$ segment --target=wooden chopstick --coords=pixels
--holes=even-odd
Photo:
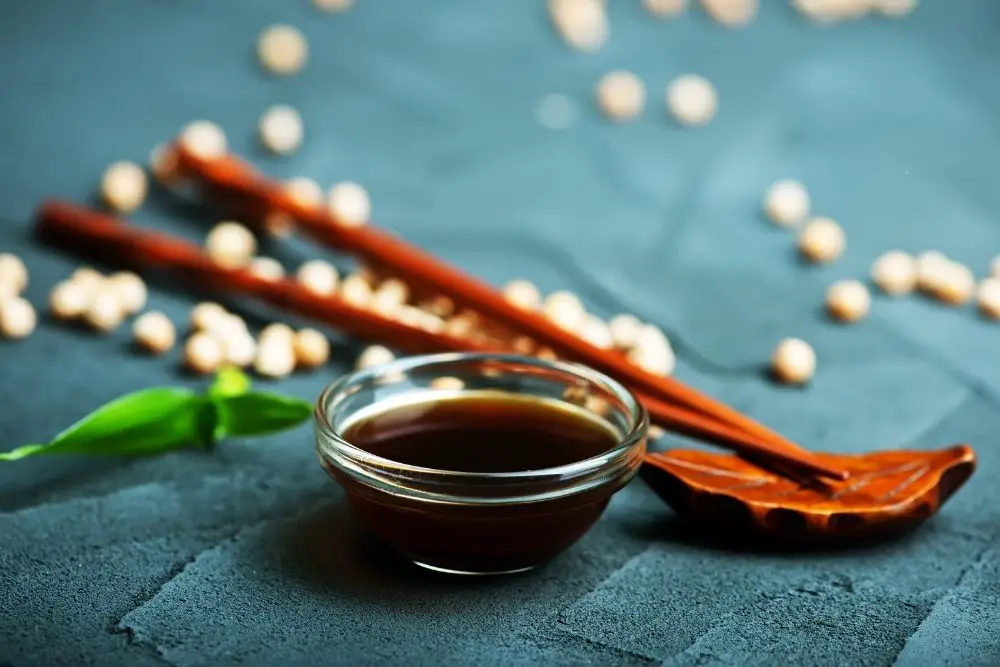
[[[358,337],[382,342],[411,353],[461,351],[510,352],[509,348],[498,342],[483,342],[430,331],[397,321],[346,301],[338,296],[318,296],[291,279],[268,280],[242,269],[226,269],[215,264],[195,245],[165,234],[140,230],[111,217],[83,207],[61,202],[46,202],[36,213],[36,232],[42,241],[140,270],[167,269],[195,279],[199,285],[227,293],[252,296],[285,311],[323,322]],[[765,457],[814,474],[836,476],[839,471],[826,465],[811,453],[798,447],[788,448],[766,441],[684,407],[671,404],[637,390],[653,422],[671,430],[746,454]]]
[[[470,308],[517,332],[528,336],[550,347],[561,356],[574,359],[619,379],[645,395],[698,412],[788,451],[805,451],[794,443],[739,412],[672,378],[655,376],[640,369],[618,355],[599,349],[550,322],[539,314],[522,309],[510,303],[493,287],[470,276],[396,237],[370,225],[351,227],[340,224],[325,207],[305,205],[294,198],[281,184],[265,178],[249,165],[233,156],[205,160],[178,145],[174,145],[181,178],[191,178],[248,222],[263,225],[269,215],[284,214],[295,220],[300,230],[323,245],[359,256],[378,269],[386,269],[417,288],[446,295],[458,305]],[[846,480],[848,473],[825,466],[833,477]]]

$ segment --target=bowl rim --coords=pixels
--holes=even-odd
[[[545,479],[566,480],[597,471],[623,458],[646,438],[648,426],[648,415],[643,405],[629,389],[609,376],[579,363],[504,353],[474,352],[452,352],[402,357],[387,363],[348,373],[327,385],[320,394],[315,404],[314,421],[317,429],[336,450],[363,464],[392,468],[394,473],[434,479],[441,482],[458,481],[474,481],[500,483]],[[628,410],[629,427],[621,436],[616,446],[601,453],[578,461],[553,467],[522,471],[496,472],[470,472],[415,466],[376,455],[352,444],[339,435],[329,419],[328,407],[333,397],[346,392],[352,387],[366,382],[383,375],[410,371],[414,369],[460,362],[483,362],[498,361],[556,371],[583,381],[615,395]],[[316,442],[322,460],[329,458],[321,442]]]

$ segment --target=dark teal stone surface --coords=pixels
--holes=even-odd
[[[603,316],[630,310],[667,328],[679,352],[678,376],[814,449],[836,451],[974,444],[981,460],[978,473],[930,524],[904,540],[836,553],[785,554],[713,548],[689,539],[665,506],[638,481],[617,496],[605,516],[581,542],[542,570],[512,579],[465,581],[432,575],[403,565],[349,523],[340,490],[317,467],[308,428],[261,440],[228,442],[216,453],[182,452],[148,460],[35,459],[0,467],[0,665],[71,665],[797,665],[994,666],[1000,664],[1000,326],[919,298],[875,298],[871,319],[850,328],[829,323],[820,309],[825,286],[836,277],[862,277],[883,250],[937,248],[983,273],[1000,246],[1000,78],[1000,6],[993,0],[926,0],[914,16],[897,22],[874,18],[827,28],[804,23],[782,2],[767,2],[752,28],[722,31],[697,10],[672,23],[653,20],[634,2],[611,0],[611,42],[598,54],[571,53],[554,35],[541,2],[363,0],[344,16],[321,16],[304,0],[111,0],[0,1],[0,250],[18,252],[32,269],[28,296],[37,305],[78,262],[34,244],[29,233],[32,210],[45,196],[89,201],[102,169],[114,159],[144,160],[150,148],[196,117],[223,124],[233,147],[276,176],[309,175],[324,184],[349,177],[370,188],[377,222],[496,284],[523,275],[547,290],[572,288]],[[102,338],[44,320],[24,343],[0,343],[0,448],[42,440],[106,400],[151,384],[195,383],[177,371],[178,354],[151,360],[129,352],[127,328]],[[825,268],[805,267],[795,257],[792,234],[765,223],[758,209],[764,188],[783,176],[799,178],[811,188],[817,212],[837,218],[847,230],[848,250],[840,262]],[[667,81],[684,72],[703,73],[720,89],[720,116],[703,130],[683,131],[666,118],[662,98]],[[612,127],[594,111],[591,91],[598,76],[618,66],[635,70],[649,86],[647,113],[635,124]],[[301,77],[264,77],[252,54],[257,33],[277,20],[299,26],[310,40],[311,58]],[[254,132],[259,115],[271,103],[292,103],[305,117],[307,140],[297,156],[274,160],[259,149]],[[794,334],[815,344],[820,371],[807,390],[774,386],[763,371],[776,340]],[[135,222],[196,239],[213,216],[159,196],[134,217]],[[581,115],[568,131],[548,131],[533,118],[536,105],[549,92],[575,98]],[[278,389],[309,397],[350,365],[355,344],[341,341],[331,368],[278,383]],[[181,322],[196,297],[157,285],[150,303]],[[267,250],[292,265],[315,251],[293,244]]]

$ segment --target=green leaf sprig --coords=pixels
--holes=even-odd
[[[99,408],[60,433],[47,444],[28,444],[0,454],[0,461],[13,461],[37,455],[64,454],[141,456],[198,446],[209,449],[228,436],[260,436],[285,430],[298,425],[310,417],[313,408],[309,402],[293,397],[270,393],[253,391],[250,379],[237,368],[223,368],[206,392],[198,393],[186,388],[162,387],[146,389],[125,395]]]

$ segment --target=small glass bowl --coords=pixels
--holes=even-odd
[[[497,574],[525,571],[545,562],[577,541],[596,522],[612,496],[637,473],[645,451],[648,422],[646,411],[632,393],[616,381],[583,365],[511,355],[471,353],[451,353],[404,358],[345,376],[328,386],[319,397],[314,416],[317,453],[325,470],[344,487],[351,507],[364,524],[404,557],[428,569],[461,574]],[[617,436],[617,444],[599,455],[562,466],[528,471],[489,473],[452,471],[419,467],[395,462],[355,447],[341,435],[369,416],[431,400],[470,396],[508,397],[512,394],[572,410],[591,420],[598,418]]]

